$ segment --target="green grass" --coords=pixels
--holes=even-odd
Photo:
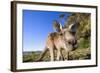
[[[84,49],[76,49],[76,50],[69,53],[69,57],[68,60],[77,60],[84,59],[82,60],[86,59],[90,59],[91,57],[90,48],[86,48]],[[37,52],[32,52],[31,54],[25,55],[23,57],[23,62],[37,62],[35,61],[39,58],[40,54],[38,53],[37,55]],[[42,60],[43,61],[50,61],[50,58],[49,51],[44,57]],[[62,53],[63,51],[63,56],[65,60],[66,58],[66,53],[63,49]],[[55,56],[56,58],[56,55]]]
[[[69,53],[69,60],[80,60],[81,59],[82,60],[87,59],[91,59],[91,53],[90,48],[83,48],[85,49],[81,48],[83,49],[76,49],[76,50]]]
[[[91,54],[90,43],[90,39],[88,38],[89,39],[80,38],[82,39],[78,40],[78,48],[75,50],[69,53],[68,60],[78,60],[91,59]],[[41,51],[36,51],[32,52],[25,52],[29,54],[23,54],[23,62],[36,62],[36,61],[39,57],[41,53]],[[50,61],[50,55],[48,51],[44,57],[43,57],[42,61]],[[67,56],[65,50],[62,50],[64,59],[68,59],[65,57]],[[55,53],[55,58],[57,56]],[[56,51],[55,52],[56,54]]]
[[[83,38],[80,38],[78,41],[78,48],[86,48],[90,47],[90,38],[85,38],[87,39]]]

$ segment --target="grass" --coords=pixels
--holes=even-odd
[[[68,60],[80,60],[91,59],[91,53],[90,44],[90,40],[88,39],[80,38],[82,39],[78,40],[78,48],[75,50],[69,53]],[[36,62],[36,61],[39,57],[41,53],[41,51],[35,51],[33,52],[24,52],[23,55],[23,62]],[[43,57],[42,61],[50,61],[50,55],[48,51],[44,57]],[[66,52],[63,50],[62,49],[64,59],[66,59]],[[57,56],[55,53],[55,58]],[[56,51],[55,52],[56,54]]]
[[[83,49],[76,49],[76,50],[69,53],[69,56],[68,60],[78,60],[91,59],[91,55],[90,48],[87,48]],[[39,57],[41,52],[40,53],[36,52],[31,52],[33,53],[29,52],[32,54],[23,55],[23,62],[35,62],[35,59],[36,61]],[[48,51],[42,60],[43,61],[50,61],[50,56]],[[62,53],[63,52],[64,59],[66,59],[66,53],[63,49]]]

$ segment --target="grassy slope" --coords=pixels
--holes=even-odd
[[[91,57],[90,48],[87,48],[83,49],[76,49],[76,50],[69,53],[69,60],[75,60],[86,59],[90,59]],[[41,52],[37,53],[39,52],[31,52],[28,54],[23,56],[23,62],[34,62],[37,58],[38,60],[38,56],[39,57]],[[49,51],[44,57],[42,60],[43,61],[50,61]],[[66,60],[66,53],[63,49],[63,55]],[[56,55],[55,54],[55,56],[56,56]]]

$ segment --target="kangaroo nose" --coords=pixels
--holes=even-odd
[[[77,44],[77,40],[71,40],[67,43],[74,45],[73,46]]]
[[[77,43],[76,45],[74,45],[75,50],[78,46]]]
[[[75,42],[73,44],[73,50],[74,50],[78,47],[77,42],[77,40],[75,40]]]

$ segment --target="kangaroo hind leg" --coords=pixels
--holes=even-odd
[[[44,57],[48,50],[48,48],[46,46],[44,49],[37,60],[35,61],[41,61],[43,57]]]
[[[50,48],[49,50],[50,52],[50,56],[52,57],[50,57],[52,62],[53,60],[54,62],[54,48]]]

